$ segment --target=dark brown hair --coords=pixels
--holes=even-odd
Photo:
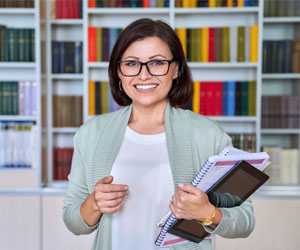
[[[186,104],[191,100],[193,93],[193,84],[189,67],[188,68],[183,49],[180,41],[175,32],[168,24],[163,21],[157,20],[155,21],[147,18],[143,18],[135,21],[125,28],[120,34],[111,53],[109,64],[109,79],[112,95],[115,101],[122,106],[126,106],[132,103],[132,101],[126,94],[119,89],[118,67],[117,63],[121,58],[126,49],[135,41],[154,36],[159,38],[168,44],[169,47],[174,59],[178,64],[178,78],[173,80],[172,87],[168,95],[169,100],[172,106]]]

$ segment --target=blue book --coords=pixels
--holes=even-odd
[[[228,96],[227,98],[228,94],[228,82],[223,82],[222,97],[222,115],[225,116],[227,115],[228,107],[228,101],[227,103]]]
[[[111,55],[112,51],[113,48],[118,37],[118,28],[110,28],[109,31],[109,56]]]
[[[52,73],[54,74],[59,73],[60,68],[59,47],[59,42],[55,41],[52,41]]]
[[[80,41],[76,42],[75,43],[75,48],[74,63],[75,73],[80,73],[84,72],[82,70],[82,42],[78,42]]]
[[[245,7],[250,6],[250,0],[245,0],[244,3],[244,5]]]
[[[227,116],[234,116],[235,114],[235,88],[236,82],[232,81],[228,81],[230,82],[227,82]]]
[[[65,73],[66,61],[65,51],[66,45],[65,47],[65,42],[58,42],[59,46],[59,56],[58,56],[60,61],[59,70],[58,74],[59,73]]]
[[[164,5],[165,7],[169,7],[170,2],[168,1],[170,0],[165,0],[165,4]]]

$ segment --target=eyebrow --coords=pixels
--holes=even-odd
[[[158,56],[160,56],[164,58],[168,58],[160,54],[155,54],[157,55],[154,55],[148,58],[151,59],[152,59]],[[130,58],[134,59],[139,60],[139,58],[134,56],[129,56],[123,59],[126,60]]]

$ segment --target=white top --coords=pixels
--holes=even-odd
[[[125,184],[129,186],[129,194],[125,199],[123,207],[112,216],[112,250],[118,250],[122,249],[127,250],[152,250],[157,249],[154,242],[161,229],[156,225],[169,209],[170,200],[174,192],[172,175],[170,167],[167,149],[165,133],[150,135],[146,135],[140,134],[127,127],[124,139],[116,159],[113,165],[111,174],[114,178],[114,184]]]

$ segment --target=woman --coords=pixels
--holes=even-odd
[[[154,242],[160,230],[156,224],[167,211],[169,207],[178,218],[195,219],[206,225],[206,230],[228,238],[247,237],[253,229],[254,218],[251,201],[245,201],[241,206],[233,208],[215,208],[209,201],[206,194],[189,184],[205,161],[211,155],[220,153],[224,147],[231,144],[231,140],[219,126],[205,117],[174,107],[188,103],[192,96],[192,81],[181,44],[176,34],[165,22],[148,19],[141,19],[132,23],[122,31],[113,49],[109,64],[109,77],[112,94],[117,103],[126,107],[118,111],[95,117],[82,126],[76,134],[74,140],[74,153],[71,172],[69,176],[69,184],[63,212],[65,224],[74,234],[87,234],[97,230],[92,249],[115,250],[156,249]],[[207,239],[198,244],[189,242],[177,245],[175,249],[211,249],[211,241]]]

